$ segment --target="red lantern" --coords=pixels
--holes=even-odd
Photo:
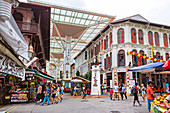
[[[166,61],[162,61],[162,63],[166,63]]]
[[[157,58],[157,62],[160,62],[159,58],[158,60]]]
[[[135,56],[139,55],[137,54],[139,53],[135,53]]]
[[[149,57],[146,57],[147,60]]]
[[[151,60],[154,60],[154,58],[151,58]]]
[[[143,58],[143,55],[141,55],[139,56]]]
[[[130,54],[134,53],[132,52],[134,51],[130,51]]]

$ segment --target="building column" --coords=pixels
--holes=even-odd
[[[117,35],[117,31],[116,27],[113,27],[112,32],[112,39],[113,43],[111,44],[118,44],[118,41],[117,38],[118,40]]]
[[[160,47],[164,47],[163,34],[162,32],[157,32],[159,33],[159,37]]]
[[[125,30],[124,34],[125,32],[125,37],[124,35],[125,38],[125,42],[124,40],[125,44],[127,42],[131,42],[131,38],[130,33],[129,25],[126,25],[124,29]],[[116,36],[117,36],[117,35],[116,34]]]
[[[146,74],[146,77],[149,77],[149,81],[152,81],[152,77],[151,74]]]
[[[157,85],[157,74],[155,74],[154,76],[154,80],[156,87]]]
[[[162,74],[163,83],[163,87],[165,90],[166,92],[166,82],[167,74]]]
[[[139,44],[138,33],[138,29],[136,29],[136,44]]]
[[[148,30],[144,30],[143,38],[144,40],[144,45],[149,45],[148,34]]]
[[[124,48],[125,52],[125,66],[129,67],[127,66],[129,66],[129,62],[131,62],[131,67],[132,65],[132,55],[128,55],[127,53],[128,51],[132,51],[131,46],[129,45],[125,45],[125,50]]]
[[[112,67],[117,67],[118,61],[117,60],[117,55],[118,57],[117,53],[118,55],[117,51],[117,47],[115,46],[113,46],[112,53]],[[114,56],[114,57],[113,58],[113,56]]]
[[[64,78],[68,78],[66,77],[70,78],[70,69],[71,55],[71,44],[72,36],[65,36],[66,42],[66,50],[64,52],[64,71],[63,75],[64,73]]]

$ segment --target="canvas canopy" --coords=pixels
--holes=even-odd
[[[163,66],[164,64],[165,63],[157,62],[156,63],[152,63],[145,65],[133,68],[127,70],[127,71],[140,72],[148,72],[155,71],[155,68],[158,68]]]
[[[0,20],[0,33],[3,37],[3,38],[12,48],[17,54],[28,60],[29,60],[28,55],[28,45],[20,31],[20,30],[17,25],[12,15],[11,15],[9,20],[4,21],[6,22]]]

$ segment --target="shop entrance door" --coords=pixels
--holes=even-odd
[[[125,84],[125,72],[120,72],[122,73],[118,73],[118,83]]]

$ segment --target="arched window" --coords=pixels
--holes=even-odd
[[[110,32],[110,47],[112,44],[112,32]]]
[[[124,29],[122,28],[121,27],[118,31],[117,36],[118,34],[118,44],[124,43]]]
[[[108,48],[108,36],[106,36],[106,48]]]
[[[159,46],[159,35],[156,31],[154,34],[155,40],[155,45],[158,46]]]
[[[112,67],[112,51],[110,54],[110,61]]]
[[[118,53],[118,66],[125,66],[125,51],[124,50],[120,50]]]
[[[17,21],[23,21],[23,15],[20,13],[17,12],[13,14],[13,16],[16,22]]]
[[[162,55],[161,57],[159,52],[156,52],[156,56],[153,58],[156,58],[160,60],[162,60]]]
[[[169,58],[169,53],[166,53],[166,62]]]
[[[133,66],[137,66],[138,64],[138,57],[134,55],[132,55],[132,62]],[[132,51],[135,53],[137,53],[137,51],[135,50]]]
[[[138,36],[139,44],[144,44],[143,33],[144,32],[140,29],[139,31],[138,29]]]
[[[131,30],[131,39],[132,43],[136,43],[136,31],[133,27]]]
[[[103,49],[103,39],[101,45],[102,43],[102,51]]]
[[[138,57],[139,61],[139,65],[137,66],[145,65],[145,59],[140,57]],[[141,56],[142,54],[144,57],[144,51],[142,50],[141,49],[139,53],[140,53]]]
[[[107,46],[106,39],[104,39],[104,50],[105,50]]]
[[[148,40],[150,45],[153,45],[153,34],[150,30],[148,33]]]
[[[168,41],[167,34],[165,33],[163,34],[164,46],[167,47],[168,47]]]
[[[101,50],[101,45],[99,41],[99,53]]]
[[[91,50],[91,59],[93,56],[93,47]]]

